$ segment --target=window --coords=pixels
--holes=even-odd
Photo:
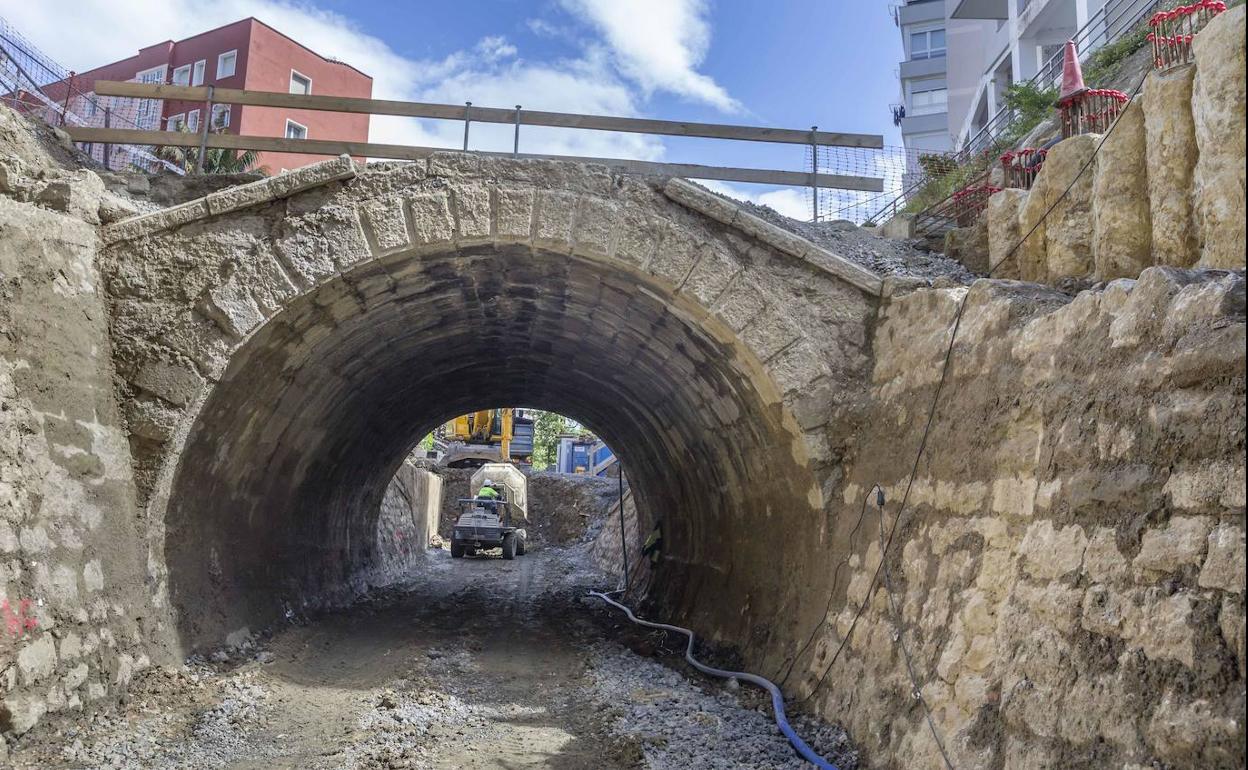
[[[192,86],[199,86],[203,84],[205,76],[206,66],[206,60],[198,60],[193,66],[193,73],[191,83]]]
[[[947,111],[947,89],[943,87],[917,90],[923,86],[916,86],[911,95],[910,114],[915,116],[920,115],[941,113]]]
[[[312,83],[311,79],[292,69],[290,77],[289,92],[292,94],[299,94],[306,95],[311,93],[311,89]]]
[[[212,106],[211,122],[210,127],[214,130],[218,130],[230,127],[231,106],[227,105],[218,104]]]
[[[167,120],[167,130],[172,131],[182,131],[186,124],[184,113],[170,116]]]
[[[156,99],[138,99],[137,104],[136,124],[138,128],[146,130],[155,130],[159,128],[160,115],[163,108],[163,101]],[[135,80],[141,83],[153,83],[160,84],[164,83],[167,71],[166,66],[162,65],[154,68],[136,73]]]
[[[237,59],[237,51],[233,50],[219,55],[216,70],[216,78],[221,79],[235,75]]]
[[[915,60],[941,57],[946,56],[945,29],[935,29],[921,32],[913,32],[910,36],[910,59]]]
[[[191,65],[184,65],[173,70],[171,81],[173,85],[184,86],[190,85],[191,75]]]
[[[306,139],[308,134],[307,127],[288,119],[286,119],[285,138],[292,139]]]
[[[186,123],[187,127],[190,132],[197,132],[199,128],[200,109],[188,111]]]

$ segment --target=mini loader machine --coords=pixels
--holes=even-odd
[[[487,549],[500,548],[504,559],[510,560],[525,554],[527,533],[523,527],[527,522],[527,479],[517,467],[509,463],[486,463],[473,473],[470,483],[471,498],[458,499],[459,515],[452,533],[451,554],[453,558],[475,555]],[[493,482],[501,496],[496,500],[479,499],[477,495],[487,479]]]

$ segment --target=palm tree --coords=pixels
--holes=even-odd
[[[204,153],[203,174],[226,174],[254,172],[267,176],[269,171],[268,167],[257,167],[258,153],[253,150],[242,151],[224,148],[207,148]],[[187,147],[177,146],[163,146],[158,151],[157,156],[188,173],[196,173],[199,167],[200,148],[196,146]],[[185,124],[178,128],[178,132],[191,133]],[[229,133],[224,129],[214,129],[211,133]]]

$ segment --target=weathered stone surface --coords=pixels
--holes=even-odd
[[[37,200],[40,204],[93,224],[100,223],[99,209],[105,190],[103,182],[94,172],[83,170],[69,176],[49,182],[38,195]]]
[[[1099,158],[1093,158],[1101,135],[1086,134],[1069,138],[1051,147],[1031,193],[1034,197],[1038,187],[1043,193],[1047,208],[1056,204],[1045,223],[1045,244],[1048,281],[1054,281],[1069,277],[1078,278],[1091,275],[1094,267],[1093,252],[1093,221],[1092,216],[1094,179]]]
[[[409,243],[408,227],[402,199],[392,197],[366,203],[361,208],[362,220],[370,237],[375,253],[383,254],[407,247]]]
[[[1018,251],[1006,258],[1022,236],[1020,225],[1021,210],[1027,198],[1027,191],[1011,188],[1007,188],[993,194],[989,199],[985,215],[988,231],[988,264],[997,266],[993,273],[994,278],[1015,279],[1020,278]]]
[[[1243,527],[1230,523],[1222,523],[1209,532],[1207,556],[1198,579],[1199,585],[1206,588],[1214,588],[1241,594],[1245,591],[1245,535]]]
[[[1172,572],[1185,565],[1200,563],[1206,549],[1206,541],[1212,523],[1205,517],[1175,517],[1170,520],[1164,529],[1156,529],[1145,532],[1139,553],[1132,564],[1138,569],[1160,572]]]
[[[1021,242],[1016,252],[1019,277],[1023,280],[1043,283],[1049,281],[1048,254],[1046,236],[1047,220],[1045,216],[1049,208],[1048,195],[1049,182],[1043,167],[1027,194],[1019,212],[1018,231]]]
[[[1198,153],[1192,111],[1183,107],[1192,103],[1193,67],[1182,67],[1165,74],[1153,73],[1147,77],[1143,98],[1146,136],[1148,148],[1148,191],[1152,229],[1153,263],[1185,267],[1193,265],[1199,258],[1197,231],[1193,219],[1192,202],[1193,176]]]
[[[1196,62],[1191,106],[1198,154],[1193,180],[1194,217],[1200,253],[1199,266],[1214,268],[1243,268],[1245,264],[1245,164],[1245,8],[1239,5],[1220,15],[1195,37],[1193,44]]]
[[[967,269],[979,274],[987,274],[990,264],[988,242],[988,225],[986,217],[980,216],[972,226],[955,228],[946,233],[944,245],[944,253],[964,265]]]
[[[1137,98],[1129,103],[1118,119],[1114,129],[1105,139],[1096,165],[1093,194],[1093,215],[1095,276],[1100,280],[1109,280],[1120,277],[1135,278],[1145,268],[1152,264],[1152,228],[1148,194],[1148,149],[1141,100]]]

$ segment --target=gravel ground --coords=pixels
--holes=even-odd
[[[17,770],[85,768],[350,770],[543,767],[582,770],[628,768],[804,768],[772,722],[768,700],[754,687],[696,675],[674,654],[655,661],[632,649],[665,649],[645,629],[622,622],[619,613],[585,593],[613,582],[593,569],[582,545],[572,548],[549,547],[510,562],[492,556],[456,560],[436,549],[408,582],[376,592],[368,601],[251,639],[240,648],[191,659],[176,669],[150,669],[139,676],[124,702],[110,711],[42,724],[15,744],[10,760]],[[793,725],[816,749],[848,770],[858,762],[841,729],[799,716]]]
[[[881,275],[934,279],[945,278],[961,283],[969,283],[976,277],[960,263],[944,255],[924,248],[918,240],[905,241],[883,238],[868,228],[859,227],[846,220],[814,223],[791,219],[766,206],[730,199],[754,215],[796,234],[836,254],[870,269]]]

